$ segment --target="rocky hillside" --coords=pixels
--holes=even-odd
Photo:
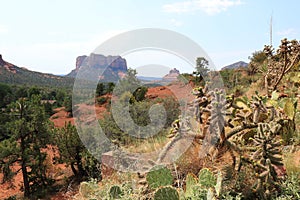
[[[74,80],[74,78],[57,76],[52,74],[48,74],[32,71],[29,70],[25,68],[21,68],[4,60],[3,59],[1,53],[0,56],[0,82],[3,83],[18,85],[31,85],[53,87],[72,87]]]
[[[221,70],[230,69],[236,69],[242,67],[247,67],[248,65],[249,64],[243,61],[238,61],[240,62],[236,62],[232,64],[226,66],[221,69]]]
[[[120,56],[106,56],[98,54],[93,54],[93,53],[89,55],[91,56],[82,55],[84,56],[78,56],[76,59],[76,65],[75,69],[71,71],[68,75],[65,76],[70,77],[76,77],[77,74],[80,69],[82,70],[95,69],[99,70],[103,70],[103,72],[101,71],[102,76],[99,78],[105,81],[116,81],[121,77],[126,74],[127,70],[127,64],[125,59]]]

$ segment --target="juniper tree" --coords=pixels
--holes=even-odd
[[[58,147],[60,154],[60,161],[71,167],[73,173],[76,177],[80,179],[89,176],[94,178],[98,178],[101,176],[100,169],[100,165],[96,159],[90,154],[83,144],[78,134],[75,126],[69,123],[62,128],[56,129],[55,134],[55,141]]]

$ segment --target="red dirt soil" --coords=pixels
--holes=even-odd
[[[193,96],[191,93],[191,89],[192,89],[190,85],[185,85],[176,83],[168,86],[162,86],[151,88],[149,88],[146,97],[150,99],[158,98],[175,97],[179,101],[183,99],[187,99],[192,100]],[[58,153],[56,148],[52,146],[48,146],[45,150],[48,155],[46,161],[49,165],[48,174],[60,183],[66,177],[70,177],[72,174],[71,170],[63,164],[53,164],[53,160],[54,156]],[[20,187],[23,181],[21,172],[19,172],[11,181],[0,185],[0,199],[4,199],[17,194],[17,197],[22,197],[22,192],[20,191]],[[50,117],[50,119],[54,124],[55,127],[64,127],[66,123],[70,123],[75,124],[75,119],[68,116],[69,114],[65,111],[64,107],[60,107],[55,109],[55,114]],[[70,199],[75,193],[71,191],[62,191],[51,197],[52,200]],[[100,106],[96,104],[95,111],[98,119],[102,118],[107,111],[106,109],[107,103]],[[79,104],[79,109],[88,110],[94,107],[94,105]],[[0,173],[0,182],[4,175]],[[15,166],[14,169],[17,170],[19,166]]]
[[[188,85],[175,84],[168,86],[162,86],[151,88],[149,88],[146,97],[150,99],[157,98],[164,98],[172,96],[178,99],[178,100],[186,98],[192,98],[191,89],[192,88]],[[49,166],[48,172],[50,176],[54,178],[58,181],[62,180],[64,177],[68,177],[72,174],[69,168],[68,168],[63,164],[53,164],[53,158],[56,153],[57,155],[57,148],[50,146],[44,150],[48,153],[47,162]],[[11,181],[0,185],[0,199],[8,198],[8,197],[13,195],[22,196],[22,192],[20,190],[20,186],[23,182],[22,178],[22,174],[19,172]],[[68,116],[68,114],[63,107],[54,110],[55,114],[51,116],[50,120],[53,122],[55,127],[63,127],[66,123],[70,123],[74,124],[75,122],[74,118]],[[98,119],[102,118],[106,110],[106,104],[100,106],[98,105],[95,106],[95,111]],[[68,193],[60,192],[52,197],[52,199],[67,199],[72,196]],[[90,110],[94,105],[79,104],[79,109]],[[3,177],[3,174],[0,174],[0,181]],[[19,167],[15,166],[15,171]]]

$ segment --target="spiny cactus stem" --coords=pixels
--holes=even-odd
[[[259,126],[256,124],[244,124],[246,125],[236,127],[236,128],[231,131],[227,134],[226,133],[226,138],[227,140],[236,134],[243,130],[248,129],[256,128]]]
[[[230,147],[230,149],[231,149],[239,153],[243,152],[242,151],[239,147],[227,140],[223,143]]]

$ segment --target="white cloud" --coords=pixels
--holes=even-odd
[[[8,28],[6,26],[2,25],[0,25],[0,34],[3,34],[8,33]]]
[[[292,36],[297,34],[297,32],[294,28],[290,28],[285,30],[279,31],[278,30],[277,35],[282,36]]]
[[[239,0],[191,0],[189,1],[177,2],[175,3],[167,4],[163,6],[163,10],[166,12],[173,13],[183,13],[192,12],[200,10],[210,15],[218,14],[219,13],[223,11],[225,11],[230,7],[240,5],[243,3]]]
[[[175,27],[179,27],[183,25],[183,22],[179,20],[173,19],[170,20],[170,21],[172,25],[177,26]]]

